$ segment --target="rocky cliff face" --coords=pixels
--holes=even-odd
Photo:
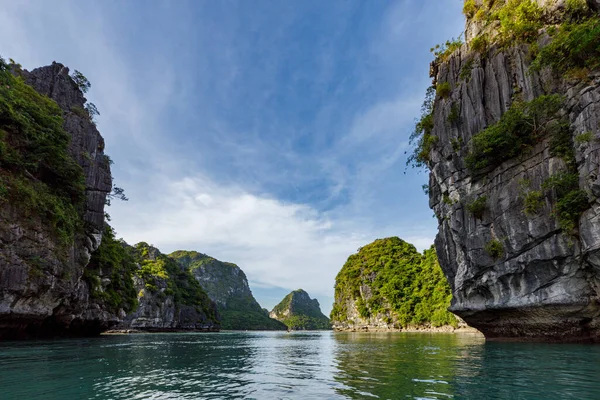
[[[65,184],[61,180],[67,176],[62,169],[67,161],[42,161],[38,166],[14,161],[19,153],[22,161],[36,152],[38,159],[51,159],[44,151],[43,137],[39,136],[36,148],[29,149],[19,136],[35,122],[37,131],[31,131],[29,135],[39,134],[45,127],[46,119],[32,111],[27,122],[12,123],[14,109],[3,108],[0,128],[5,132],[3,150],[10,149],[3,155],[0,171],[5,183],[7,198],[0,205],[0,338],[63,334],[84,334],[97,333],[118,321],[118,316],[104,308],[102,303],[90,299],[89,288],[82,275],[92,253],[99,246],[103,230],[105,200],[112,187],[109,160],[104,154],[104,140],[84,108],[86,100],[78,87],[69,76],[69,69],[59,63],[28,72],[16,67],[12,70],[38,92],[57,103],[63,113],[52,118],[62,118],[64,131],[69,135],[68,155],[79,164],[83,173],[82,202],[78,206],[76,228],[67,244],[62,243],[56,232],[65,232],[64,219],[57,225],[51,227],[49,213],[55,216],[68,206],[52,200]],[[3,101],[9,102],[28,90],[19,84],[7,84],[2,91]],[[39,101],[42,105],[42,109],[56,107],[42,99],[31,95],[25,101]]]
[[[560,57],[544,50],[551,43],[569,35],[588,20],[587,37],[592,49],[600,43],[597,18],[584,10],[585,18],[565,14],[565,2],[537,0],[542,7],[539,26],[534,26],[534,34],[501,43],[495,35],[502,31],[502,21],[474,17],[475,12],[488,13],[481,1],[476,1],[467,25],[467,44],[440,58],[433,64],[432,73],[438,90],[433,109],[432,145],[426,161],[431,170],[429,187],[430,205],[439,220],[439,232],[435,242],[441,265],[452,287],[453,298],[450,310],[492,339],[512,339],[562,341],[600,341],[600,279],[600,71],[591,63],[598,54],[593,49],[577,55],[574,48],[589,45],[581,38],[562,48]],[[552,57],[541,69],[531,68],[541,56]],[[561,96],[558,111],[553,109],[551,95]],[[570,69],[561,68],[567,61]]]
[[[207,293],[211,300],[216,303],[221,317],[222,328],[230,330],[286,330],[286,326],[268,316],[255,299],[249,287],[245,273],[236,265],[232,263],[222,262],[204,254],[192,251],[177,251],[168,255],[175,260],[184,268],[190,271]]]
[[[150,331],[180,331],[184,330],[205,331],[218,331],[220,327],[220,322],[217,306],[208,296],[189,272],[167,256],[162,254],[155,248],[144,243],[140,243],[132,249],[139,267],[133,278],[135,288],[138,293],[138,306],[136,310],[127,316],[119,328],[124,329],[134,329]]]
[[[320,305],[317,299],[311,299],[306,291],[299,289],[290,293],[277,305],[273,309],[270,313],[270,317],[278,320],[284,323],[289,329],[296,330],[326,330],[331,329],[330,320],[320,311]]]
[[[442,274],[434,249],[429,249],[423,254],[419,253],[414,246],[396,237],[377,240],[361,248],[357,254],[351,255],[336,277],[335,290],[335,300],[331,314],[331,321],[335,330],[363,331],[384,331],[409,329],[438,329],[451,330],[458,327],[459,321],[446,310],[450,302],[450,289]]]

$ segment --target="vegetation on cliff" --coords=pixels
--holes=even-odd
[[[0,203],[18,204],[24,218],[40,218],[55,230],[59,244],[71,244],[76,231],[82,229],[83,223],[81,216],[85,195],[84,177],[82,169],[68,154],[70,136],[63,128],[63,112],[53,100],[41,95],[23,81],[21,77],[13,75],[11,71],[18,72],[20,68],[16,63],[8,64],[0,57]]]
[[[418,252],[414,246],[396,237],[377,240],[359,249],[358,253],[351,255],[337,276],[335,286],[335,301],[331,314],[332,323],[355,323],[353,315],[357,312],[360,319],[366,321],[372,317],[384,319],[387,324],[402,327],[430,324],[435,327],[446,325],[457,326],[457,318],[447,310],[451,300],[450,288],[442,272],[433,247],[422,254]]]
[[[290,329],[295,330],[326,330],[331,329],[331,325],[329,319],[321,312],[319,302],[315,299],[311,299],[306,291],[299,289],[287,294],[282,301],[274,307],[270,314],[274,318],[276,318],[283,323]]]
[[[229,330],[285,330],[286,326],[268,316],[253,296],[244,273],[236,264],[220,261],[207,255],[194,251],[180,251],[172,252],[169,257],[176,261],[196,278],[211,299],[216,303],[221,319],[221,328]]]
[[[164,296],[173,296],[176,305],[186,305],[196,307],[197,311],[202,311],[208,318],[214,322],[219,322],[219,318],[212,306],[212,302],[207,294],[189,270],[181,267],[177,262],[166,255],[162,254],[156,249],[144,242],[140,242],[133,249],[133,254],[140,267],[135,274],[144,280],[145,284],[145,290]],[[160,280],[167,282],[167,289],[163,292],[159,292],[157,281]]]
[[[84,279],[89,283],[91,297],[104,301],[115,314],[121,308],[127,313],[133,311],[137,306],[137,295],[132,278],[138,267],[135,259],[129,247],[121,240],[116,240],[114,230],[106,223],[100,247],[92,255],[89,263],[84,272]],[[103,285],[100,276],[107,277],[110,281],[107,285]]]

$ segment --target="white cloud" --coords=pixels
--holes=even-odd
[[[148,196],[143,204],[118,203],[111,211],[118,234],[131,243],[145,241],[155,245],[166,253],[179,249],[194,249],[223,260],[238,263],[252,281],[261,286],[283,287],[291,290],[301,287],[314,296],[331,296],[334,278],[348,256],[371,239],[354,231],[341,229],[334,222],[305,205],[287,204],[272,198],[250,194],[238,188],[220,186],[205,178],[187,178],[172,182],[166,179],[153,179],[153,196]]]

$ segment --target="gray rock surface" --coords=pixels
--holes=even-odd
[[[124,321],[119,325],[117,329],[135,329],[135,330],[164,332],[169,331],[216,331],[220,330],[220,325],[207,315],[207,311],[218,317],[217,305],[205,296],[206,304],[185,304],[176,301],[175,296],[169,289],[169,279],[175,279],[172,275],[167,279],[156,276],[151,277],[148,282],[138,275],[133,277],[135,287],[138,294],[138,306],[136,310],[125,317]],[[169,258],[161,254],[159,250],[150,246],[148,253],[140,262],[147,260],[155,261],[160,258],[165,262],[170,262],[174,269],[185,269]],[[175,272],[168,272],[170,276]],[[189,275],[190,280],[195,279]]]
[[[36,336],[93,334],[105,329],[119,321],[118,316],[104,310],[101,304],[94,303],[90,298],[88,285],[81,279],[92,252],[99,246],[102,235],[104,215],[104,202],[112,186],[109,160],[104,154],[104,140],[92,122],[79,113],[73,112],[73,108],[83,109],[86,99],[69,76],[69,69],[60,64],[54,64],[28,72],[23,70],[22,77],[40,93],[46,95],[58,103],[64,112],[64,128],[72,137],[69,153],[83,167],[86,179],[86,193],[85,208],[81,217],[86,222],[84,232],[77,233],[73,245],[68,248],[65,255],[60,251],[52,233],[38,215],[25,215],[19,204],[3,204],[0,210],[0,338]]]
[[[454,296],[450,310],[492,339],[566,341],[600,341],[600,308],[597,303],[600,290],[600,189],[600,72],[595,70],[586,80],[567,80],[548,71],[538,75],[527,70],[531,59],[526,45],[505,49],[491,48],[483,57],[469,52],[465,45],[444,63],[433,67],[436,82],[449,82],[452,88],[451,97],[436,100],[434,113],[435,125],[433,134],[440,138],[431,156],[430,189],[430,206],[438,217],[439,231],[435,243],[441,266],[449,280]],[[562,111],[571,124],[574,136],[586,132],[592,132],[593,141],[573,145],[580,179],[579,186],[588,193],[592,203],[578,221],[578,234],[574,236],[562,230],[553,214],[556,198],[554,194],[546,195],[540,210],[533,216],[525,215],[522,182],[528,179],[531,190],[539,190],[543,181],[566,166],[563,160],[550,154],[548,137],[544,138],[521,156],[509,160],[479,176],[473,176],[466,167],[464,160],[470,141],[475,134],[497,121],[510,106],[517,94],[527,101],[545,93],[558,93],[565,96],[565,105]],[[486,209],[481,219],[476,218],[465,206],[478,197],[487,196]],[[505,254],[498,260],[492,259],[484,250],[486,243],[493,239],[500,240]],[[449,124],[448,117],[453,104],[460,106],[460,124]],[[460,71],[471,62],[473,67],[467,79],[461,79]],[[461,143],[459,150],[452,144]]]

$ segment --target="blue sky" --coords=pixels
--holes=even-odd
[[[254,0],[220,1],[3,1],[0,7],[0,55],[13,58],[29,70],[56,61],[83,72],[93,84],[88,97],[101,110],[98,125],[107,143],[116,184],[125,188],[130,201],[114,204],[109,211],[119,236],[131,243],[148,241],[166,253],[179,249],[194,249],[240,265],[247,275],[253,292],[263,307],[271,309],[288,291],[302,287],[319,300],[326,314],[332,307],[334,278],[348,256],[377,237],[398,236],[423,249],[432,244],[437,225],[421,187],[427,180],[426,174],[404,169],[408,139],[427,86],[431,47],[463,32],[460,0],[332,1],[272,1]]]

